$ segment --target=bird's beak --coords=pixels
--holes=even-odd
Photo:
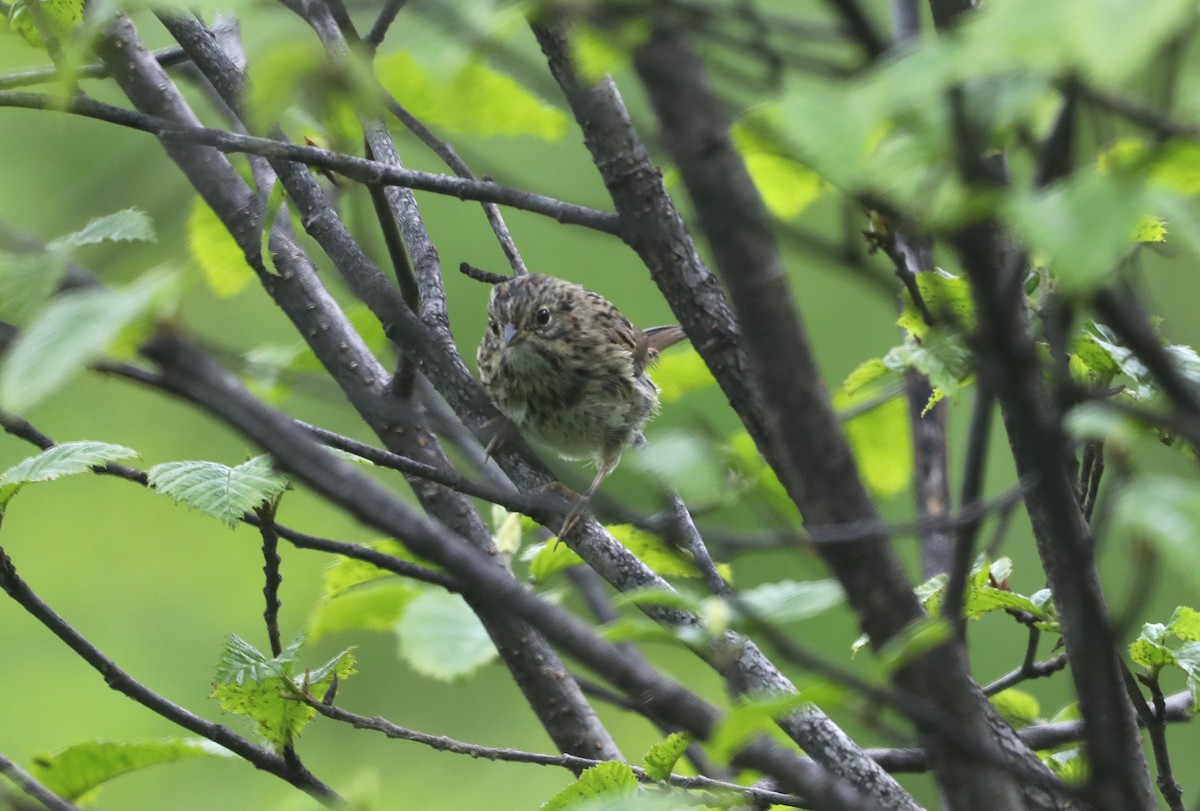
[[[520,337],[516,326],[510,322],[508,322],[503,325],[502,336],[502,346],[507,347]]]

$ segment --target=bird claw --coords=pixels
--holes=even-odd
[[[576,495],[578,500],[568,513],[561,526],[557,537],[556,544],[561,543],[563,538],[573,529],[582,517],[586,514],[590,499]]]
[[[485,432],[492,431],[492,435],[484,449],[484,464],[486,464],[501,447],[513,437],[516,428],[515,424],[505,416],[497,416],[484,424],[481,430]]]

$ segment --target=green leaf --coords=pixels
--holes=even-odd
[[[1165,667],[1176,664],[1175,656],[1167,646],[1155,641],[1144,635],[1130,644],[1129,651],[1131,659],[1137,664],[1152,672],[1156,672]]]
[[[1123,175],[1091,172],[1011,200],[1009,211],[1013,223],[1037,253],[1041,262],[1048,266],[1063,289],[1073,293],[1085,292],[1104,282],[1131,249],[1137,237],[1139,225],[1151,207],[1142,186]]]
[[[727,485],[727,470],[714,453],[708,439],[682,430],[658,433],[638,454],[638,461],[650,474],[679,492],[687,503],[710,504],[728,499],[734,493]],[[653,567],[650,561],[644,561]]]
[[[107,241],[118,242],[134,241],[149,242],[156,241],[157,237],[151,220],[143,211],[131,208],[93,219],[83,229],[55,240],[49,244],[48,249],[52,251],[59,249],[73,250],[79,247],[102,243]]]
[[[528,551],[529,569],[530,577],[534,584],[545,584],[549,577],[572,566],[583,563],[583,559],[570,548],[554,539],[541,544],[532,545]]]
[[[245,514],[277,499],[289,485],[288,480],[274,470],[268,456],[261,455],[235,467],[208,461],[180,461],[156,465],[148,471],[149,483],[158,492],[201,512],[223,521],[231,527],[235,526]]]
[[[246,261],[244,253],[222,222],[202,198],[196,197],[186,224],[188,248],[193,259],[202,270],[209,288],[218,298],[229,298],[240,292],[255,276],[255,272]]]
[[[907,488],[912,481],[914,458],[907,402],[897,395],[874,407],[859,413],[844,422],[843,427],[866,484],[877,497],[894,495]],[[845,408],[849,399],[839,396],[834,399],[835,408]]]
[[[936,319],[950,324],[956,329],[969,331],[975,324],[974,304],[968,280],[939,269],[915,274],[915,283],[926,306]],[[902,296],[904,303],[902,312],[896,323],[917,339],[923,339],[931,330],[906,288]]]
[[[669,778],[675,765],[691,743],[690,736],[682,732],[674,732],[662,741],[653,745],[643,759],[643,765],[649,775],[656,780],[664,781]]]
[[[1034,696],[1024,691],[1014,688],[1008,688],[988,698],[990,702],[1007,722],[1016,729],[1021,729],[1037,721],[1040,714],[1040,704]]]
[[[51,32],[55,38],[61,39],[69,35],[72,29],[83,22],[83,0],[39,0],[39,5]],[[32,47],[43,48],[42,36],[27,7],[30,0],[15,0],[8,10],[8,24],[11,29],[22,36]]]
[[[0,251],[0,320],[23,326],[52,296],[67,270],[69,257],[65,251],[14,253]]]
[[[903,344],[890,350],[884,358],[885,364],[894,369],[899,370],[910,368],[915,369],[928,377],[931,385],[951,397],[959,388],[970,380],[973,374],[973,355],[960,335],[936,331],[928,334],[918,343],[910,339]]]
[[[638,780],[629,765],[618,761],[606,761],[583,771],[577,780],[540,806],[541,811],[567,811],[588,800],[599,798],[631,798],[638,788]]]
[[[334,633],[351,630],[392,631],[409,602],[421,592],[421,588],[397,577],[394,573],[368,562],[348,557],[341,557],[325,570],[321,596],[310,613],[305,637],[312,642]],[[368,544],[372,549],[407,560],[412,558],[399,543],[390,540]]]
[[[388,632],[393,630],[407,607],[421,591],[397,579],[393,581],[383,581],[347,590],[335,598],[318,602],[310,613],[306,628],[306,636],[314,642],[336,633],[357,630]]]
[[[1171,633],[1183,640],[1190,641],[1200,641],[1200,612],[1188,606],[1178,606],[1175,611],[1169,623],[1168,627]]]
[[[50,302],[15,340],[0,372],[0,408],[16,412],[27,410],[63,386],[88,363],[103,355],[127,326],[150,310],[163,305],[174,284],[174,276],[166,273],[151,273],[122,289],[91,289],[66,293]]]
[[[202,757],[230,757],[231,752],[206,740],[194,739],[170,739],[161,741],[91,741],[76,744],[54,753],[34,756],[30,768],[31,775],[58,796],[72,802],[91,793],[92,799],[100,786],[109,780],[145,767]]]
[[[709,752],[718,762],[727,763],[753,739],[761,735],[767,735],[777,740],[784,737],[775,720],[786,716],[810,702],[801,694],[787,694],[762,698],[742,699],[721,719],[708,741]]]
[[[493,538],[498,552],[508,556],[514,555],[520,548],[522,540],[522,514],[514,512],[510,513],[499,505],[492,505],[492,524],[494,528]]]
[[[895,378],[895,372],[886,364],[882,358],[873,358],[858,365],[847,377],[842,385],[842,394],[854,398],[853,402],[859,402],[857,395],[873,395],[882,388],[879,384],[886,380]]]
[[[787,580],[764,584],[739,592],[738,597],[762,619],[775,623],[787,622],[812,617],[844,602],[845,594],[840,585],[834,578],[821,580],[800,582]]]
[[[702,597],[686,589],[665,588],[652,586],[645,586],[627,590],[613,597],[613,605],[619,607],[629,605],[662,607],[700,614],[704,609]]]
[[[482,623],[460,596],[433,590],[422,593],[409,603],[396,627],[402,656],[416,671],[436,679],[447,681],[467,676],[496,656],[496,650]]]
[[[78,474],[109,463],[137,457],[137,452],[124,446],[92,441],[78,441],[59,444],[26,459],[0,474],[0,515],[4,512],[9,501],[27,483],[53,480],[68,475]]]
[[[224,711],[246,716],[254,721],[260,734],[278,751],[293,741],[315,714],[314,710],[297,698],[305,689],[318,700],[322,699],[335,680],[343,681],[354,674],[354,660],[349,650],[344,651],[313,671],[297,673],[297,658],[302,639],[298,638],[277,657],[270,658],[243,640],[231,634],[222,652],[212,694]]]
[[[950,623],[940,617],[926,617],[910,623],[883,646],[878,652],[879,661],[885,672],[891,674],[901,669],[931,649],[951,639],[953,635]]]
[[[1070,786],[1080,786],[1086,781],[1088,773],[1087,762],[1082,748],[1071,748],[1049,754],[1043,757],[1044,761],[1054,775]]]
[[[659,537],[628,524],[615,524],[606,527],[613,537],[656,573],[664,577],[699,577],[700,573],[691,559]]]
[[[1200,489],[1195,482],[1171,475],[1157,474],[1137,476],[1117,496],[1113,511],[1113,531],[1122,537],[1147,542],[1163,558],[1170,570],[1188,579],[1193,586],[1200,585]]]
[[[679,345],[661,355],[653,371],[653,378],[661,390],[660,399],[665,403],[675,402],[690,392],[700,390],[714,386],[716,382],[704,361],[691,345]]]
[[[1095,335],[1085,331],[1078,336],[1073,345],[1073,352],[1085,366],[1089,373],[1089,382],[1094,381],[1095,386],[1106,386],[1121,369],[1119,364],[1110,350],[1111,345],[1106,346],[1098,341]],[[1095,330],[1095,322],[1089,322],[1089,327]]]
[[[382,84],[398,98],[413,115],[427,124],[454,134],[484,137],[532,136],[550,141],[560,140],[567,133],[568,121],[566,114],[532,94],[512,78],[494,70],[475,56],[466,60],[449,80],[433,77],[406,51],[398,51],[378,60],[376,70]]]

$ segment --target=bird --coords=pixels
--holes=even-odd
[[[564,520],[558,538],[565,536],[583,514],[598,487],[615,468],[627,447],[642,439],[642,430],[659,409],[658,389],[647,372],[661,351],[687,337],[678,325],[638,329],[606,298],[570,281],[548,275],[523,274],[495,283],[489,300],[487,327],[477,352],[477,363],[482,386],[508,423],[488,445],[489,456],[513,427],[566,459],[591,459],[598,467],[594,479]]]

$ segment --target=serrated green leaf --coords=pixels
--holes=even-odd
[[[25,411],[63,386],[88,363],[103,355],[109,347],[132,322],[163,302],[175,284],[174,276],[167,273],[152,273],[121,289],[91,289],[66,293],[50,302],[15,340],[0,371],[0,408],[17,412]]]
[[[209,289],[219,298],[229,298],[242,291],[255,276],[255,272],[246,261],[244,253],[222,222],[202,198],[196,197],[186,224],[188,249],[193,259],[202,270]]]
[[[278,751],[293,741],[315,714],[315,710],[296,698],[305,689],[318,700],[323,698],[335,679],[342,682],[354,673],[354,660],[349,650],[344,651],[313,671],[297,673],[297,660],[302,638],[297,639],[276,657],[270,658],[240,638],[231,635],[222,651],[211,696],[217,700],[223,710],[246,716],[254,721],[260,734]]]
[[[970,381],[973,375],[974,359],[962,336],[933,330],[924,336],[920,344],[910,339],[891,350],[884,358],[884,363],[895,370],[915,369],[926,376],[932,386],[944,392],[944,396],[952,396],[963,385]]]
[[[606,761],[583,771],[577,780],[540,806],[541,811],[568,811],[589,800],[600,798],[627,798],[633,796],[638,787],[638,780],[629,765],[618,761]]]
[[[60,249],[68,250],[109,241],[118,242],[133,241],[154,242],[157,238],[151,219],[143,211],[131,208],[93,219],[81,230],[58,238],[49,244],[48,249],[52,251]]]
[[[0,514],[2,514],[11,498],[27,483],[47,481],[70,475],[86,472],[97,466],[137,457],[137,452],[124,446],[92,441],[78,441],[59,444],[26,459],[0,474]]]
[[[171,739],[160,741],[92,741],[75,744],[57,752],[33,757],[29,770],[33,777],[57,795],[70,802],[96,791],[104,782],[145,767],[201,757],[230,757],[229,751],[206,740],[198,739]]]
[[[691,738],[688,734],[681,732],[674,732],[661,741],[653,745],[643,759],[643,765],[647,773],[656,780],[664,781],[669,778],[675,765],[691,743]]]
[[[231,527],[235,526],[243,516],[264,504],[274,502],[289,485],[288,479],[274,471],[268,456],[263,454],[235,467],[208,461],[184,461],[164,463],[153,467],[148,471],[149,484],[158,492],[201,512],[223,521]]]
[[[15,253],[0,250],[0,320],[23,326],[30,319],[49,301],[67,270],[69,257],[66,251]]]
[[[845,601],[845,593],[835,578],[803,582],[787,580],[764,584],[738,593],[739,600],[751,608],[758,617],[774,623],[780,623],[813,617]]]
[[[496,656],[495,647],[479,619],[460,596],[433,590],[420,594],[409,603],[396,627],[401,655],[416,671],[433,678],[447,681],[467,676]]]
[[[687,344],[673,348],[661,355],[653,370],[653,378],[661,390],[660,399],[665,403],[675,402],[690,392],[715,386],[716,382],[704,361],[691,345]]]
[[[1021,729],[1037,721],[1040,714],[1040,705],[1036,698],[1031,694],[1016,688],[1008,688],[988,698],[990,702],[1007,722],[1016,729]]]
[[[1186,641],[1200,641],[1200,612],[1188,606],[1178,606],[1175,611],[1168,625],[1169,631],[1179,638]]]
[[[1141,637],[1130,644],[1129,651],[1131,659],[1137,664],[1155,673],[1165,667],[1175,664],[1175,656],[1167,646],[1157,643],[1145,637]]]
[[[568,547],[555,539],[541,544],[537,544],[529,548],[529,573],[534,584],[544,584],[554,574],[584,562],[580,556]]]

